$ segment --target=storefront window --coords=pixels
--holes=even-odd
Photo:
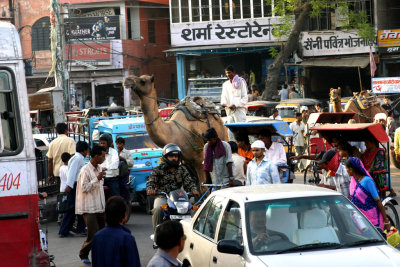
[[[232,4],[233,16],[234,19],[240,19],[241,17],[241,11],[240,0],[232,0]]]
[[[179,23],[179,0],[171,0],[171,9],[172,23]]]
[[[263,0],[253,0],[253,6],[254,18],[258,18],[263,16],[262,15],[261,4]]]
[[[199,0],[191,0],[192,16],[192,21],[195,22],[196,22],[200,21],[200,15]]]
[[[219,0],[212,0],[212,17],[214,21],[217,20],[221,20],[220,15],[220,4]]]
[[[181,9],[182,15],[181,13],[182,19],[181,17],[181,22],[189,22],[189,8],[188,1],[190,0],[182,0],[181,3]]]
[[[243,13],[243,17],[244,19],[246,18],[250,18],[251,16],[251,9],[250,0],[242,0]]]
[[[210,20],[209,7],[209,0],[201,0],[202,12],[202,21],[208,21]]]

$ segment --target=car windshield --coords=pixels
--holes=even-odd
[[[366,218],[343,196],[326,196],[320,197],[294,198],[279,200],[252,202],[246,204],[246,224],[249,247],[252,254],[256,255],[286,253],[302,250],[319,249],[326,249],[375,243],[383,243],[384,239]]]
[[[130,150],[148,148],[158,148],[158,146],[152,141],[148,135],[149,134],[136,134],[134,135],[117,136],[119,137],[123,137],[125,140],[125,149]]]
[[[295,113],[298,111],[293,107],[287,107],[285,108],[280,108],[278,109],[279,113],[279,114],[281,117],[282,118],[295,118]]]

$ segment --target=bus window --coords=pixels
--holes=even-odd
[[[4,156],[17,154],[19,149],[22,149],[21,138],[17,131],[19,123],[19,116],[17,99],[16,90],[13,85],[12,78],[9,72],[4,70],[0,70],[0,125],[0,131],[1,129],[0,138],[0,148],[4,149],[0,152],[0,156]]]

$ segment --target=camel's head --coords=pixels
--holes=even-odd
[[[153,88],[154,79],[154,75],[151,76],[147,75],[143,75],[139,77],[135,76],[128,76],[124,81],[124,87],[127,88],[132,88],[133,91],[140,96],[142,95],[146,95],[150,94],[150,93]]]
[[[336,102],[340,101],[341,95],[341,89],[339,86],[337,89],[331,88],[330,91],[330,101],[332,102]]]

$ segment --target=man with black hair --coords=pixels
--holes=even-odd
[[[46,155],[48,158],[48,178],[52,183],[55,179],[59,184],[59,169],[62,164],[61,156],[65,151],[71,155],[75,154],[76,151],[75,148],[76,145],[74,139],[67,136],[68,130],[67,124],[63,123],[58,123],[56,126],[56,130],[58,135],[59,136],[50,143],[48,151]]]
[[[113,196],[108,199],[105,209],[105,215],[107,226],[96,233],[93,239],[92,254],[92,260],[93,266],[102,267],[120,267],[124,266],[135,267],[140,267],[140,259],[135,239],[132,235],[130,230],[123,226],[127,219],[127,206],[123,198],[119,196]]]
[[[172,191],[183,188],[187,192],[192,192],[196,196],[200,196],[195,182],[190,175],[186,167],[181,164],[181,160],[182,154],[180,149],[176,144],[170,143],[165,145],[162,152],[162,163],[153,169],[153,170],[147,181],[146,187],[147,195],[151,196],[155,196],[156,192],[164,192],[168,194]],[[152,211],[152,219],[153,229],[155,230],[157,225],[161,223],[163,219],[163,214],[164,212],[161,206],[167,204],[167,199],[163,196],[157,196],[154,201],[154,207]]]
[[[251,147],[249,138],[247,134],[238,134],[234,136],[236,140],[238,145],[238,154],[246,159],[246,163],[249,163],[254,157]]]
[[[237,75],[235,69],[232,65],[226,66],[225,73],[229,81],[224,82],[222,90],[221,99],[221,106],[226,107],[226,112],[228,119],[227,123],[238,122],[246,122],[246,114],[247,110],[246,105],[248,101],[247,89],[247,85],[245,80]],[[228,130],[229,140],[234,140],[233,132],[229,131]]]
[[[177,221],[167,221],[157,226],[155,234],[155,242],[159,248],[146,267],[160,267],[181,266],[177,259],[178,254],[183,251],[185,243],[186,237],[184,233],[182,225]]]
[[[83,244],[79,254],[79,256],[84,264],[90,265],[91,263],[88,258],[92,245],[92,241],[95,234],[100,229],[104,228],[105,224],[104,214],[105,208],[105,199],[103,186],[104,182],[105,172],[100,165],[105,159],[106,151],[104,147],[96,145],[92,147],[90,162],[83,167],[80,172],[77,183],[76,192],[76,199],[75,214],[82,214],[87,227],[87,237]]]
[[[275,108],[274,110],[273,108],[272,115],[268,117],[270,118],[268,119],[278,120],[282,121],[282,119],[280,115],[279,114],[279,110]]]
[[[65,191],[68,195],[69,210],[65,213],[62,222],[59,232],[59,237],[65,237],[70,235],[70,232],[73,228],[73,224],[75,220],[75,206],[76,190],[77,180],[80,172],[82,168],[86,164],[84,158],[88,155],[89,151],[89,144],[83,141],[78,141],[76,145],[76,152],[74,156],[70,159],[68,163],[67,180]],[[86,228],[82,215],[77,215],[77,222],[76,233],[86,235],[85,226]]]
[[[230,141],[228,142],[231,148],[232,154],[233,165],[235,166],[236,173],[234,177],[234,185],[245,185],[246,179],[247,166],[246,159],[238,154],[238,146],[235,141]]]
[[[204,169],[206,176],[206,182],[209,183],[220,184],[229,182],[232,186],[233,182],[235,173],[235,168],[233,164],[232,154],[230,146],[227,142],[223,141],[219,138],[217,133],[214,128],[209,128],[206,132],[202,134],[203,138],[208,142],[204,146]]]
[[[304,154],[305,148],[304,136],[305,130],[305,126],[302,122],[302,114],[298,112],[296,114],[296,121],[292,122],[290,125],[290,127],[294,134],[293,135],[293,143],[295,148],[296,156],[300,156]],[[298,164],[298,168],[300,171],[304,171],[305,165],[301,159]]]
[[[109,193],[106,197],[111,196],[120,195],[119,182],[119,177],[118,179],[119,171],[119,157],[118,153],[112,146],[112,139],[111,135],[107,133],[101,134],[99,139],[100,145],[106,149],[106,153],[105,160],[101,165],[101,167],[105,168],[106,176],[104,180],[105,186],[109,187]]]

